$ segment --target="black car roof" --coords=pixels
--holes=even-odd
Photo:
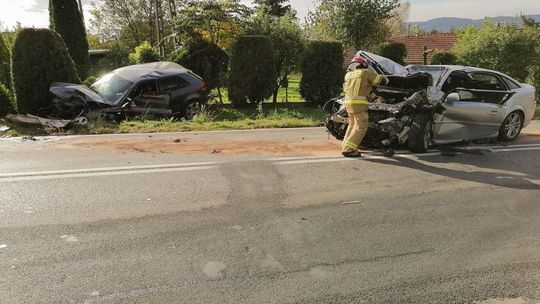
[[[189,70],[178,64],[171,62],[155,62],[151,63],[141,64],[123,67],[115,70],[112,72],[131,82],[135,83],[142,80],[149,79],[163,78],[164,77],[177,75],[189,72]]]

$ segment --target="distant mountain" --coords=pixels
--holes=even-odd
[[[480,26],[484,23],[484,19],[478,19],[476,20],[472,19],[449,17],[438,18],[429,20],[424,22],[408,22],[412,26],[417,26],[427,32],[434,30],[441,32],[448,32],[454,29],[459,29],[471,24],[473,25]],[[499,16],[497,17],[490,17],[494,24],[501,23],[508,23],[514,21],[520,26],[522,25],[521,18],[517,17],[503,16]],[[537,21],[540,21],[540,14],[536,15],[528,15]]]

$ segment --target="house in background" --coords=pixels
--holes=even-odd
[[[407,64],[423,64],[424,56],[424,50],[428,49],[427,58],[427,64],[429,64],[434,53],[438,51],[451,51],[457,40],[457,35],[454,33],[432,33],[434,34],[429,34],[410,36],[400,36],[392,38],[390,42],[402,43],[405,44],[407,51],[407,56],[405,60]]]

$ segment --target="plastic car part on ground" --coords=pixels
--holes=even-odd
[[[46,128],[55,129],[62,129],[71,124],[78,124],[82,125],[87,123],[88,120],[84,117],[78,117],[72,120],[54,119],[45,118],[28,114],[22,115],[24,114],[13,115],[15,114],[9,114],[6,116],[6,120],[7,120],[18,125],[25,126],[42,126]]]

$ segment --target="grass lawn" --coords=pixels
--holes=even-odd
[[[278,93],[277,102],[281,103],[285,102],[286,98],[286,93],[288,90],[288,102],[293,103],[304,102],[304,101],[300,94],[299,87],[300,80],[301,76],[298,74],[293,74],[289,76],[289,85],[287,90],[284,88],[279,88]],[[221,88],[221,93],[224,104],[229,104],[230,102],[228,98],[227,89],[225,88]],[[216,88],[212,92],[213,95],[216,96],[216,101],[218,98],[218,92]],[[272,103],[272,98],[271,97],[266,103]]]
[[[119,133],[142,133],[196,131],[227,130],[253,129],[266,128],[284,128],[321,126],[324,120],[325,114],[321,108],[307,108],[289,109],[286,108],[282,109],[265,109],[259,112],[257,109],[221,109],[204,113],[195,117],[192,121],[177,121],[170,119],[136,119],[123,121],[117,125],[104,120],[90,121],[86,126],[78,126],[68,130],[64,134],[96,134]],[[8,124],[11,128],[9,131],[0,133],[0,136],[14,136],[59,134],[54,130],[46,130],[42,128],[25,128],[18,126]],[[0,121],[0,126],[6,122]]]
[[[533,119],[540,120],[540,104],[537,104],[536,109],[536,111]]]

